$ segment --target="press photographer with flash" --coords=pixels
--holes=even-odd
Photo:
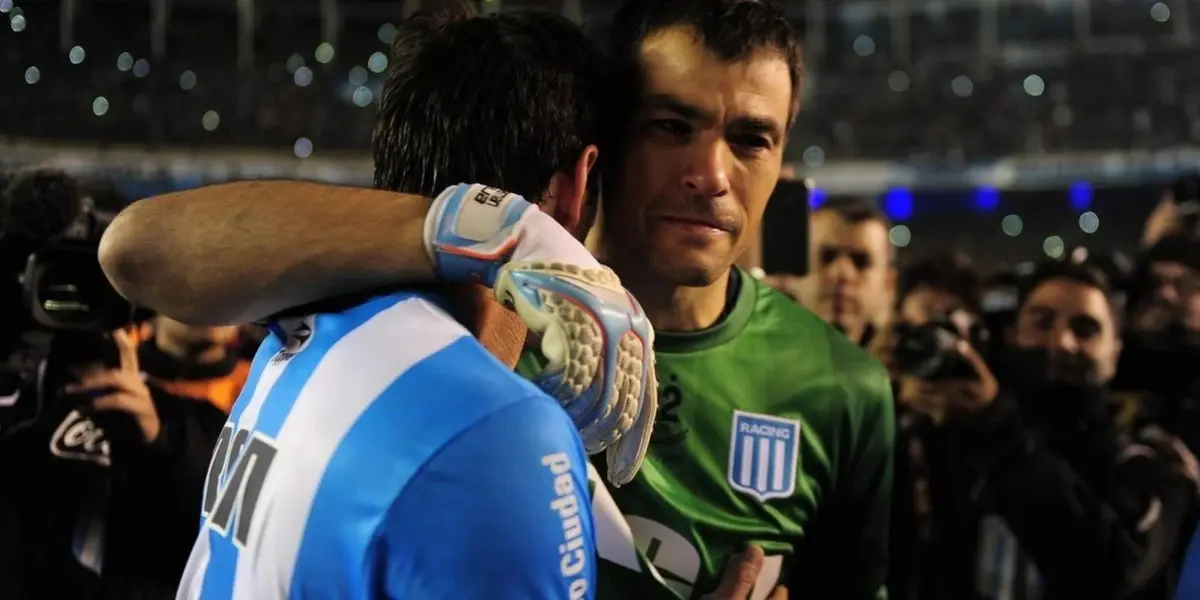
[[[209,403],[168,393],[143,379],[131,325],[150,316],[136,311],[110,288],[97,263],[97,244],[107,220],[81,192],[75,179],[59,171],[37,170],[17,174],[6,189],[0,207],[0,261],[6,324],[3,332],[5,399],[0,411],[0,501],[21,531],[0,531],[0,538],[21,550],[0,568],[6,597],[37,598],[171,598],[199,524],[195,518],[213,447],[226,415]]]
[[[1197,495],[1195,461],[1178,440],[1155,428],[1138,431],[1136,436],[1121,435],[1110,416],[1108,385],[1114,374],[1120,349],[1119,326],[1103,275],[1080,265],[1054,262],[1043,265],[1021,282],[1015,321],[994,347],[991,366],[976,348],[983,337],[969,327],[979,313],[971,287],[958,285],[953,265],[905,289],[892,359],[894,371],[899,372],[898,399],[905,411],[923,416],[902,436],[895,492],[893,556],[911,556],[909,564],[896,564],[891,589],[893,598],[930,600],[1071,599],[1168,599],[1179,550]],[[923,361],[905,326],[923,331],[927,343]],[[922,297],[941,301],[925,303],[924,322],[912,306]],[[937,315],[936,305],[951,312]]]

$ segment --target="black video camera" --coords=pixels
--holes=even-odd
[[[0,316],[5,326],[0,330],[0,397],[14,397],[35,383],[41,389],[51,375],[85,363],[115,363],[116,349],[106,335],[111,331],[149,318],[152,314],[138,309],[119,295],[109,284],[98,262],[99,240],[112,217],[98,212],[69,174],[45,169],[18,173],[0,195]],[[9,413],[23,414],[29,411],[0,411],[0,431],[4,430]]]

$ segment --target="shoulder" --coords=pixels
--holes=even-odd
[[[501,597],[584,598],[594,586],[594,533],[587,494],[586,456],[570,421],[550,398],[542,396],[517,401],[473,424],[429,459],[390,510],[381,533],[388,542],[386,585],[398,597]]]
[[[881,403],[891,401],[891,383],[886,369],[877,358],[850,340],[840,331],[826,322],[814,313],[782,293],[751,278],[746,278],[757,287],[758,306],[756,313],[757,327],[770,331],[778,351],[785,356],[784,360],[811,365],[832,376],[822,379],[835,392],[870,402]]]
[[[404,497],[399,506],[437,502],[436,498],[457,497],[457,505],[439,508],[441,512],[454,511],[471,514],[471,506],[479,504],[494,505],[503,504],[506,499],[532,501],[539,516],[555,497],[568,495],[576,478],[586,481],[586,455],[569,417],[547,396],[530,396],[514,402],[477,420],[463,429],[431,455],[402,493]],[[491,519],[488,514],[479,514],[479,519]]]

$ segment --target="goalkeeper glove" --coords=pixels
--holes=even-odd
[[[480,185],[459,184],[446,189],[435,200],[425,222],[424,240],[438,276],[448,281],[481,283],[493,288],[494,297],[520,316],[532,332],[541,336],[541,349],[549,364],[532,380],[542,390],[558,399],[575,424],[590,455],[607,450],[608,481],[619,486],[632,480],[646,454],[658,404],[653,353],[653,330],[641,306],[621,285],[615,273],[600,264],[582,245],[547,214],[518,196]]]

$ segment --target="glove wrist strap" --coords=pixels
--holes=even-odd
[[[490,287],[494,284],[499,268],[511,258],[521,237],[520,223],[533,206],[521,197],[482,185],[457,184],[443,191],[435,200],[426,217],[424,232],[425,246],[437,275],[444,280],[461,283],[470,282],[482,283]]]

